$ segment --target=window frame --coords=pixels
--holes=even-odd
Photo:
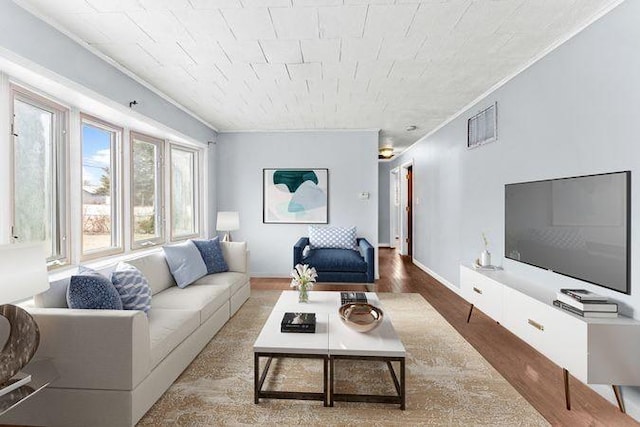
[[[152,247],[166,243],[167,239],[165,191],[166,186],[165,181],[165,149],[166,141],[162,139],[154,137],[133,130],[129,132],[129,146],[130,158],[129,162],[130,176],[130,215],[129,219],[130,223],[130,239],[131,237],[130,249],[133,251]],[[156,191],[158,199],[158,207],[156,210],[156,219],[161,225],[159,228],[162,234],[158,237],[137,241],[135,238],[135,213],[134,209],[135,205],[134,200],[135,195],[134,180],[134,144],[136,140],[155,145],[159,154],[160,160],[156,165],[157,183],[158,187]]]
[[[200,149],[179,144],[172,142],[168,142],[169,156],[169,160],[168,164],[169,168],[168,180],[169,184],[169,217],[167,222],[169,231],[170,241],[173,242],[196,238],[201,236],[202,228],[201,220],[202,216],[201,212],[202,204],[200,201],[202,186],[200,182],[201,170],[200,158],[203,156]],[[174,210],[173,209],[173,196],[174,192],[173,183],[173,149],[194,154],[193,161],[193,180],[194,186],[193,190],[194,210],[194,233],[183,235],[178,235],[174,234],[173,225]]]
[[[80,223],[80,231],[79,260],[84,261],[124,253],[124,211],[123,194],[124,186],[123,171],[124,167],[123,152],[123,128],[94,116],[82,112],[79,114],[80,130],[79,134],[80,166],[80,199],[79,204],[81,225]],[[113,143],[115,146],[111,154],[111,161],[114,166],[111,175],[110,185],[112,192],[111,213],[113,218],[112,223],[114,230],[112,230],[112,238],[116,238],[116,246],[85,252],[84,247],[84,232],[82,228],[83,210],[83,174],[82,170],[83,152],[83,143],[82,128],[85,123],[97,128],[110,132],[114,132],[115,136]]]
[[[70,215],[70,194],[69,187],[70,177],[67,166],[69,164],[70,142],[69,131],[70,109],[35,92],[14,83],[9,83],[9,90],[10,108],[9,106],[11,131],[9,148],[10,158],[9,164],[10,172],[10,217],[11,243],[16,243],[18,238],[15,233],[16,221],[16,183],[15,179],[16,145],[18,136],[16,132],[15,103],[18,101],[46,111],[53,115],[52,126],[52,143],[50,159],[52,166],[52,202],[56,204],[51,210],[51,249],[55,252],[52,257],[47,257],[47,268],[51,269],[69,264],[71,260]]]

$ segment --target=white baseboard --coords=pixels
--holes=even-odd
[[[386,248],[391,247],[390,244],[391,243],[378,243],[378,247],[382,248]]]
[[[458,295],[462,296],[461,289],[450,282],[421,263],[414,258],[412,261],[414,265],[415,265],[422,270],[437,280]]]

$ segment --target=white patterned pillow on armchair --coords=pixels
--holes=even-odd
[[[356,236],[356,227],[327,227],[309,226],[309,245],[311,249],[322,248],[334,248],[358,250]]]

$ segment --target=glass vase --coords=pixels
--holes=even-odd
[[[299,285],[298,290],[298,301],[301,303],[307,303],[309,298],[309,293],[308,289],[306,285]]]

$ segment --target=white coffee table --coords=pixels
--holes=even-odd
[[[380,326],[370,333],[359,333],[349,328],[340,321],[338,314],[340,303],[340,292],[310,292],[309,303],[299,303],[297,291],[283,291],[254,344],[254,402],[259,403],[259,398],[322,400],[326,406],[333,406],[335,401],[372,402],[399,404],[401,409],[405,409],[406,396],[405,375],[405,348],[396,333],[389,317],[386,313]],[[387,363],[397,394],[393,395],[367,395],[336,393],[334,379],[336,369],[335,361],[340,359],[354,359],[364,361],[382,361]],[[323,393],[274,391],[262,390],[271,362],[273,358],[313,358],[323,360]],[[315,334],[303,333],[280,333],[280,323],[285,312],[303,312],[316,314],[316,330]],[[382,307],[376,293],[366,293],[368,300],[371,304]],[[260,360],[263,356],[269,358],[262,373],[260,373]],[[393,362],[399,363],[400,376],[396,375]]]

